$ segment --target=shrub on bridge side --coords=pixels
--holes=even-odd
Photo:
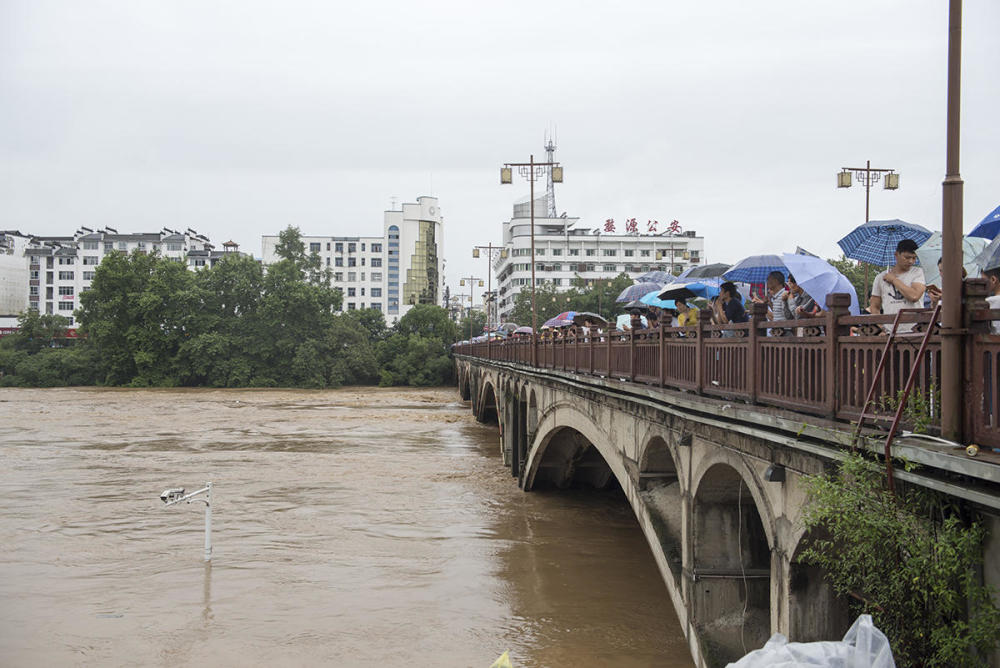
[[[979,583],[976,572],[986,532],[981,524],[963,515],[962,510],[941,494],[905,485],[894,498],[884,486],[884,470],[856,454],[848,457],[834,475],[810,479],[805,517],[806,529],[825,537],[811,541],[799,558],[801,562],[822,567],[837,594],[851,598],[854,613],[871,613],[876,625],[889,637],[897,666],[981,666],[1000,638],[1000,611],[992,600],[990,590]]]

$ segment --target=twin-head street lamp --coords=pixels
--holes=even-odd
[[[481,251],[486,251],[486,257],[488,261],[487,284],[487,293],[492,293],[491,281],[493,270],[493,263],[498,256],[501,260],[507,258],[508,252],[506,248],[493,245],[490,243],[484,246],[474,246],[472,252],[473,259],[481,257]],[[487,343],[489,348],[490,339],[491,309],[484,295],[484,306],[486,310],[486,319]]]
[[[460,286],[465,286],[468,280],[470,292],[469,297],[470,304],[468,313],[469,321],[469,341],[473,338],[472,332],[473,328],[472,317],[472,309],[474,302],[474,288],[477,281],[478,283],[478,287],[483,287],[484,283],[482,279],[478,277],[470,276],[461,278],[460,282]]]
[[[532,321],[532,364],[537,365],[537,346],[533,344],[537,341],[537,316],[535,300],[536,281],[535,276],[535,263],[536,263],[534,234],[535,230],[534,220],[535,216],[534,206],[535,202],[534,193],[534,184],[536,180],[546,175],[550,176],[552,183],[563,183],[563,169],[559,163],[554,161],[546,162],[535,162],[532,153],[528,163],[505,163],[500,172],[500,184],[512,184],[513,168],[517,168],[520,175],[528,180],[530,185],[530,228],[531,250],[531,299]]]

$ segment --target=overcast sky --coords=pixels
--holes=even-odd
[[[606,218],[671,221],[704,235],[707,261],[735,261],[749,254],[806,248],[827,257],[837,254],[836,240],[864,221],[864,190],[837,190],[834,176],[843,166],[889,167],[901,173],[899,191],[872,190],[871,218],[899,218],[940,230],[945,154],[947,7],[946,0],[709,2],[539,2],[349,2],[0,0],[0,226],[37,234],[70,234],[80,225],[138,231],[191,227],[219,243],[231,238],[259,258],[262,237],[292,225],[315,235],[378,235],[390,201],[437,195],[445,218],[446,276],[454,291],[460,275],[485,276],[486,261],[471,259],[471,245],[500,242],[501,224],[527,186],[499,186],[499,165],[541,155],[544,133],[555,128],[566,183],[557,189],[557,208],[594,227]],[[967,230],[1000,203],[1000,1],[968,0],[964,8],[962,164]]]

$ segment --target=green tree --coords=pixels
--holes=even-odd
[[[424,304],[413,306],[399,321],[395,326],[395,333],[408,335],[415,334],[426,337],[435,337],[443,341],[450,343],[458,339],[458,329],[456,323],[452,321],[446,309],[435,305]]]
[[[573,280],[573,298],[574,310],[598,313],[610,319],[618,313],[622,312],[621,307],[624,305],[614,302],[619,294],[627,287],[633,285],[634,281],[625,273],[621,273],[613,279],[599,279],[591,281],[589,286],[584,279],[578,277]]]
[[[379,357],[381,365],[380,385],[436,386],[452,382],[454,377],[454,364],[448,353],[447,346],[440,338],[413,333],[409,334],[398,333],[391,336],[379,346]]]
[[[486,323],[486,317],[484,311],[473,310],[470,317],[468,315],[460,320],[457,326],[457,337],[462,340],[481,335],[485,329]],[[492,323],[494,327],[499,323]]]
[[[535,304],[538,324],[540,328],[545,321],[566,310],[575,310],[568,300],[573,297],[567,293],[560,292],[556,286],[550,283],[536,284],[535,297]],[[511,312],[510,319],[517,324],[524,326],[531,326],[532,322],[531,293],[530,285],[522,288],[514,297],[514,306]]]
[[[34,354],[45,348],[53,346],[57,339],[64,339],[68,325],[68,319],[60,315],[42,314],[32,308],[18,315],[18,332],[6,338],[15,350],[19,350]]]
[[[385,325],[380,312],[372,310],[378,317],[381,328],[376,325],[373,318],[355,315],[366,311],[350,311],[336,318],[328,333],[327,345],[329,352],[326,361],[326,373],[328,386],[335,387],[346,385],[362,385],[378,383],[380,377],[376,346],[384,339]],[[384,334],[376,336],[372,332],[380,330]],[[363,322],[367,324],[371,329],[359,324]]]
[[[345,313],[348,322],[364,331],[372,343],[383,340],[389,334],[383,313],[380,309],[366,309],[350,310]]]
[[[978,583],[975,571],[982,558],[982,545],[986,532],[979,522],[966,522],[944,496],[922,489],[906,486],[894,496],[883,486],[884,470],[856,455],[848,457],[835,475],[811,479],[804,523],[815,537],[801,555],[800,560],[823,568],[837,593],[855,601],[855,611],[871,614],[876,625],[888,636],[898,666],[979,666],[1000,640],[1000,611],[992,601],[990,590]]]
[[[856,290],[860,305],[862,309],[867,308],[868,304],[867,296],[870,289],[871,283],[875,276],[886,268],[868,264],[868,286],[865,286],[866,264],[849,259],[842,255],[840,259],[828,259],[829,263],[851,281]],[[824,304],[819,305],[825,308]]]

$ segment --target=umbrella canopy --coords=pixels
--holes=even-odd
[[[542,329],[549,328],[559,328],[571,326],[574,324],[572,319],[561,318],[557,316],[548,320],[542,325]]]
[[[627,287],[619,294],[615,301],[618,303],[630,302],[638,299],[652,291],[661,289],[665,283],[649,282],[644,281]]]
[[[1000,235],[999,235],[985,247],[974,260],[975,264],[983,271],[1000,267]]]
[[[891,220],[871,221],[856,228],[838,242],[846,257],[881,266],[890,266],[895,264],[894,254],[898,242],[904,239],[911,239],[919,246],[930,238],[932,233],[924,227],[897,219]]]
[[[674,299],[658,299],[658,291],[647,294],[638,301],[644,304],[661,308],[675,310],[676,306]]]
[[[661,290],[657,296],[659,300],[665,300],[688,299],[697,297],[710,298],[719,295],[719,288],[699,282],[690,282],[688,283],[678,283],[666,286]]]
[[[501,332],[510,333],[515,331],[518,329],[518,325],[516,323],[509,322],[503,323],[497,326],[496,331]]]
[[[765,283],[768,275],[774,271],[780,271],[783,276],[787,276],[788,270],[780,256],[771,254],[750,256],[743,259],[722,275],[726,280],[756,284]]]
[[[623,308],[626,312],[636,311],[641,312],[647,312],[650,306],[638,300],[634,300],[625,305]]]
[[[628,314],[622,314],[617,317],[616,322],[616,328],[622,330],[626,329],[630,329],[631,316]],[[648,319],[644,316],[640,316],[642,323],[648,328]]]
[[[676,278],[674,282],[685,282],[689,278],[691,274],[697,267],[692,265],[688,267],[679,274]]]
[[[514,330],[513,334],[529,334],[527,335],[533,334],[532,328],[528,326],[521,326]]]
[[[702,279],[722,277],[731,267],[731,265],[720,263],[710,264],[696,267],[688,271],[688,278]]]
[[[674,276],[668,272],[657,270],[653,270],[643,274],[636,279],[639,282],[647,282],[664,284],[672,282],[676,279]]]
[[[929,239],[916,251],[920,264],[923,268],[927,285],[940,285],[940,275],[937,264],[942,254],[942,236],[940,232],[935,231]],[[965,236],[963,240],[963,265],[970,276],[977,276],[982,267],[975,261],[989,243],[985,238]]]
[[[572,319],[574,324],[582,326],[589,320],[599,326],[606,325],[608,321],[602,316],[598,314],[590,312],[577,312]]]
[[[851,315],[860,315],[860,306],[856,291],[850,280],[826,261],[819,257],[799,254],[784,254],[782,258],[789,271],[794,275],[796,282],[821,308],[825,308],[827,295],[834,293],[848,293],[851,297],[851,303],[849,307]]]
[[[566,311],[554,316],[553,320],[554,319],[567,320],[572,320],[576,313],[576,311]]]
[[[967,236],[972,237],[979,237],[991,240],[996,238],[1000,232],[1000,205],[980,221]]]

